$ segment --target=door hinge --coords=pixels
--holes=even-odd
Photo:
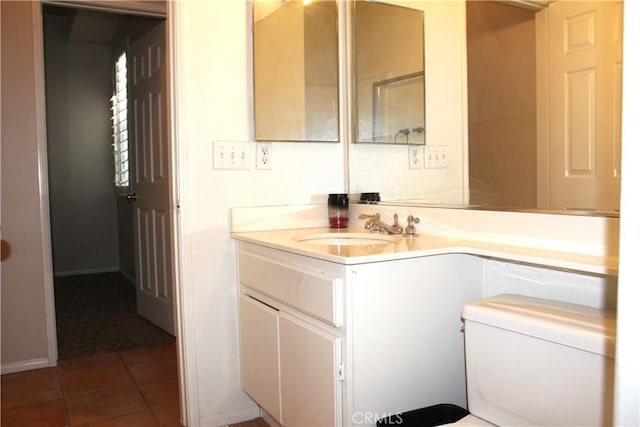
[[[344,381],[344,363],[340,363],[338,366],[338,380],[340,381]]]

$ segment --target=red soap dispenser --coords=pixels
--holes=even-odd
[[[349,216],[349,201],[348,194],[340,193],[329,194],[328,201],[328,211],[329,223],[331,228],[345,228],[348,226]]]

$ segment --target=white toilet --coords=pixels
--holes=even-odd
[[[501,295],[469,303],[464,307],[462,316],[465,322],[465,347],[468,403],[470,414],[453,425],[545,426],[584,426],[611,425],[612,419],[615,337],[615,312],[582,306],[514,295]]]

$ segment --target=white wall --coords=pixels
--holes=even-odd
[[[640,180],[640,169],[637,164],[640,159],[640,123],[636,114],[640,109],[640,85],[637,78],[640,73],[640,64],[636,55],[640,47],[640,2],[626,1],[624,5],[624,76],[622,139],[622,167],[620,249],[620,262],[616,360],[615,425],[635,426],[640,425],[640,352],[640,340],[638,340],[638,325],[640,325],[640,311],[637,306],[640,301],[640,265],[638,261],[638,238],[640,234],[640,206],[638,202],[637,184]]]
[[[617,289],[618,281],[616,276],[603,275],[584,273],[554,269],[490,259],[483,259],[483,271],[484,295],[487,296],[510,293],[582,305],[602,309],[615,310],[617,302]]]
[[[251,139],[251,77],[249,65],[250,53],[247,2],[234,0],[220,0],[211,2],[185,1],[175,3],[177,34],[177,84],[178,144],[182,151],[181,178],[182,185],[181,210],[182,222],[190,256],[183,268],[190,282],[183,284],[193,304],[193,312],[186,313],[197,328],[194,332],[199,414],[202,424],[209,425],[246,418],[255,411],[255,406],[240,389],[236,311],[236,264],[233,241],[230,237],[230,208],[236,206],[305,203],[319,199],[326,200],[326,193],[344,191],[343,172],[343,145],[335,143],[273,143],[273,170],[215,171],[212,166],[212,141],[217,139],[247,141]]]
[[[111,82],[111,47],[92,43],[71,43],[66,40],[67,34],[66,17],[48,13],[44,19],[47,117],[47,142],[49,162],[49,185],[54,268],[55,274],[79,274],[118,270],[118,248],[117,199],[113,181],[113,163],[110,112]]]

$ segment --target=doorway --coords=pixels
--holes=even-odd
[[[43,5],[43,12],[50,205],[56,310],[67,310],[62,317],[59,312],[57,322],[59,358],[76,357],[96,352],[123,350],[145,345],[175,341],[174,337],[136,315],[131,309],[131,299],[136,300],[137,269],[135,265],[133,202],[117,192],[114,186],[114,158],[111,146],[113,142],[111,94],[114,64],[117,53],[161,23],[162,19],[57,6]],[[118,323],[127,330],[127,334],[118,332]],[[85,338],[94,342],[77,342]],[[71,325],[71,330],[60,330]]]

